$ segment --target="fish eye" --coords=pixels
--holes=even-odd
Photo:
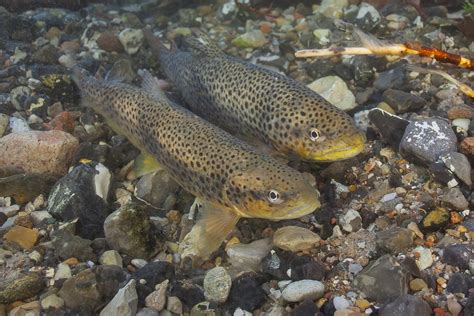
[[[311,140],[314,141],[315,141],[320,138],[321,134],[319,130],[315,128],[312,128],[310,131],[310,135],[309,135]]]
[[[268,200],[272,203],[278,203],[280,200],[280,195],[278,191],[274,190],[270,190],[268,193]]]

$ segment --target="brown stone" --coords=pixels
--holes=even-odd
[[[62,131],[55,130],[53,131],[31,131],[19,133],[13,133],[0,138],[0,165],[11,166],[17,167],[27,172],[61,176],[67,173],[68,168],[78,148],[78,140],[72,135]]]
[[[474,108],[467,106],[461,105],[457,105],[459,106],[454,106],[447,111],[448,117],[449,119],[454,120],[452,119],[462,118],[473,119],[474,117]]]
[[[474,137],[467,137],[460,143],[459,147],[459,151],[467,156],[471,158],[474,158]]]
[[[110,32],[104,32],[98,37],[97,41],[98,47],[108,52],[117,52],[119,53],[124,51],[123,47],[121,43],[116,35]]]
[[[79,40],[73,40],[69,41],[64,41],[60,46],[60,51],[67,54],[72,54],[77,53],[80,51],[81,45]]]
[[[3,236],[6,241],[17,245],[23,249],[31,249],[35,244],[38,238],[39,234],[37,230],[31,229],[21,226],[14,226]]]

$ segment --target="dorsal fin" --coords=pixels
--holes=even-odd
[[[220,48],[209,38],[209,36],[201,31],[195,29],[192,36],[178,36],[176,39],[179,48],[183,50],[202,55],[209,56],[220,56],[224,54]]]

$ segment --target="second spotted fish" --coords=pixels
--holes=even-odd
[[[217,249],[241,217],[251,217],[275,220],[297,218],[312,212],[320,206],[318,191],[312,187],[308,177],[270,157],[258,153],[252,147],[167,99],[161,91],[157,80],[147,72],[142,72],[143,89],[118,82],[118,78],[106,77],[113,80],[98,80],[85,74],[81,69],[76,69],[73,78],[80,89],[83,103],[102,115],[113,130],[126,137],[135,146],[160,164],[161,168],[167,171],[175,181],[198,199],[203,215],[180,245],[183,254],[206,258]]]
[[[179,49],[168,49],[147,29],[146,36],[153,51],[160,61],[160,65],[168,77],[173,82],[193,111],[213,123],[233,133],[249,135],[271,145],[280,153],[290,158],[297,158],[304,161],[325,162],[351,158],[363,150],[365,142],[365,135],[357,129],[351,117],[331,104],[319,95],[301,83],[288,77],[253,64],[225,54],[205,36],[199,33],[197,37],[186,37],[180,41]]]

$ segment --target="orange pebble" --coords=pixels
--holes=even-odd
[[[260,26],[260,31],[265,34],[267,34],[271,32],[272,31],[272,27],[270,23],[262,23]]]
[[[453,212],[455,211],[451,212],[450,211],[450,215],[451,223],[455,224],[460,223],[463,219],[463,217],[457,212]]]
[[[446,315],[445,311],[441,308],[439,307],[435,307],[433,311],[436,316],[444,316]]]
[[[79,262],[79,260],[78,259],[74,257],[71,257],[67,259],[63,262],[65,263],[69,266],[74,266],[78,264]]]

